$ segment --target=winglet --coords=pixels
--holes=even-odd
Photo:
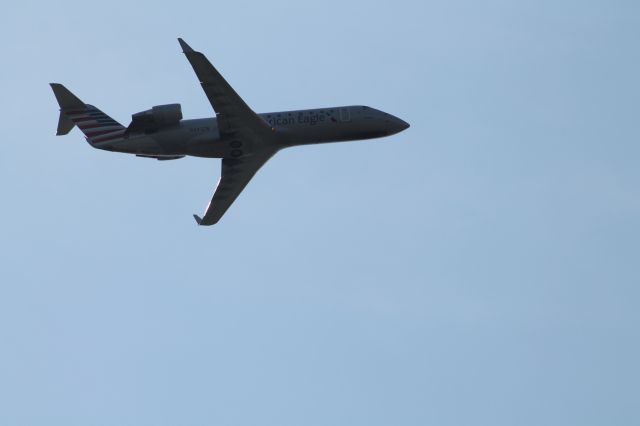
[[[178,38],[179,43],[183,50],[183,53],[190,53],[195,51],[181,38]]]
[[[201,219],[198,215],[194,214],[193,215],[193,216],[198,225],[201,225],[202,221],[202,217]]]

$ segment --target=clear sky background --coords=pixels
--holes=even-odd
[[[343,1],[7,2],[0,13],[2,150],[0,158],[0,425],[311,425],[636,425],[640,423],[640,118],[640,3],[631,0]],[[264,167],[217,226],[199,229],[190,215],[204,210],[220,173],[219,161],[193,158],[162,162],[90,149],[77,129],[65,137],[54,137],[59,109],[47,83],[59,82],[126,125],[132,114],[158,104],[180,102],[186,118],[211,116],[212,110],[177,42],[178,35],[207,55],[256,112],[365,103],[410,121],[411,129],[387,139],[297,148],[281,152]]]

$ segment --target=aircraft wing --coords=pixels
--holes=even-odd
[[[251,109],[222,76],[202,53],[195,51],[182,39],[177,38],[216,114],[220,135],[225,139],[240,141],[245,148],[250,148],[249,153],[237,158],[223,158],[221,176],[214,194],[202,218],[196,215],[194,217],[199,225],[212,225],[217,223],[259,169],[277,152],[277,148],[266,148],[273,137],[274,129]]]
[[[232,159],[226,158],[222,159],[222,167],[221,176],[212,199],[208,206],[204,215],[202,218],[196,215],[194,217],[198,225],[211,225],[216,224],[246,186],[258,170],[278,151],[274,149],[266,149],[247,156],[236,159]]]
[[[240,136],[266,136],[274,130],[248,106],[203,54],[193,50],[182,38],[178,39],[183,51],[193,68],[217,116],[219,128],[221,135]],[[246,135],[247,131],[254,135]]]

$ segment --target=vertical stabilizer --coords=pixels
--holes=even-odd
[[[76,124],[85,135],[90,144],[95,146],[101,142],[111,142],[123,138],[125,127],[95,107],[84,103],[64,86],[57,83],[50,83],[52,89],[60,107],[60,115],[58,124],[57,135],[64,135],[70,132]]]
[[[60,112],[57,130],[57,135],[66,135],[72,130],[75,124],[65,113],[65,110],[78,109],[83,109],[87,106],[78,98],[61,84],[55,83],[50,83],[52,89],[60,107]]]

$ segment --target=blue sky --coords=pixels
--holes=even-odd
[[[0,169],[4,200],[0,222],[0,424],[10,425],[496,425],[639,424],[640,189],[638,108],[640,96],[640,5],[631,1],[398,1],[387,3],[330,0],[323,2],[179,2],[42,3],[27,1],[5,5],[0,16],[4,138]],[[205,208],[219,175],[219,161],[193,158],[159,162],[90,149],[78,131],[56,138],[57,106],[47,83],[59,82],[126,125],[132,114],[158,104],[180,102],[187,119],[213,114],[175,38],[179,36],[206,54],[256,112],[365,103],[410,121],[412,128],[388,139],[297,148],[281,152],[264,167],[217,227],[197,228],[191,216]]]

